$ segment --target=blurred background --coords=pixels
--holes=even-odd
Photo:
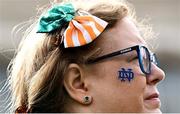
[[[166,79],[161,83],[160,83],[158,87],[161,94],[162,107],[161,108],[163,113],[175,113],[180,112],[180,54],[180,0],[127,0],[133,4],[136,10],[138,17],[143,18],[149,17],[151,18],[150,22],[153,26],[154,31],[159,34],[157,39],[155,43],[159,45],[158,46],[156,52],[158,56],[160,63],[160,67],[165,71],[166,75]],[[14,52],[14,48],[16,48],[21,38],[12,38],[11,32],[14,26],[18,24],[28,20],[32,17],[36,15],[36,7],[49,3],[49,0],[0,0],[0,83],[1,88],[3,83],[2,81],[6,79],[6,69],[8,64],[13,56]],[[4,98],[0,95],[0,101]]]

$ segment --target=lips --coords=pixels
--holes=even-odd
[[[159,94],[158,93],[155,93],[148,95],[147,98],[144,99],[146,100],[159,99]]]
[[[146,96],[148,97],[145,98],[145,102],[146,106],[152,109],[159,108],[160,108],[161,103],[159,98],[159,94],[157,93],[153,93]]]

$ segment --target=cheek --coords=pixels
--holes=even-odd
[[[145,90],[146,84],[146,79],[141,73],[138,67],[136,67],[124,64],[123,66],[115,64],[117,65],[110,64],[112,65],[107,65],[99,66],[98,68],[100,69],[98,75],[99,78],[95,80],[94,81],[95,85],[93,95],[98,106],[99,107],[101,107],[104,111],[108,112],[113,110],[113,112],[141,112],[143,109],[143,95]],[[129,80],[123,81],[122,81],[118,78],[119,74],[119,71],[123,69],[120,68],[124,68],[127,72],[127,69],[132,69],[131,73],[132,72],[134,73],[134,77],[132,80],[128,81]],[[107,108],[103,108],[105,104],[105,106]],[[102,106],[102,102],[104,102],[103,105]]]
[[[118,101],[119,103],[118,107],[119,106],[122,106],[123,108],[123,112],[142,112],[143,110],[143,97],[145,92],[146,84],[146,80],[145,76],[141,73],[138,67],[125,66],[121,66],[120,70],[116,71],[117,72],[112,75],[115,77],[117,77],[114,79],[114,84],[112,85],[116,86],[113,88],[116,88],[114,92],[114,96],[117,98],[114,102]],[[132,76],[128,79],[124,79],[123,82],[121,77],[121,79],[117,78],[118,77],[120,76],[119,71],[124,71],[126,73],[133,73],[133,79]],[[130,76],[130,74],[125,75],[124,73],[125,77]],[[131,69],[130,71],[127,69]],[[123,70],[121,69],[124,68]]]
[[[146,84],[146,78],[145,76],[141,71],[139,67],[132,65],[133,66],[127,65],[123,67],[121,66],[120,70],[117,71],[118,79],[119,86],[123,91],[127,90],[129,91],[125,91],[128,93],[133,96],[143,96],[144,92],[145,92]]]

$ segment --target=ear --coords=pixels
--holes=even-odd
[[[78,102],[82,104],[87,104],[83,102],[85,101],[84,100],[85,96],[89,96],[88,93],[88,88],[86,86],[86,82],[85,84],[83,69],[77,64],[73,63],[69,65],[67,69],[66,73],[64,77],[64,86],[67,91],[72,99],[73,99]]]

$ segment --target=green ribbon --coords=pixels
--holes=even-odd
[[[55,6],[51,9],[43,16],[40,18],[37,33],[48,33],[61,27],[65,24],[68,23],[74,18],[75,14],[75,10],[73,6],[71,5],[73,4],[67,3],[69,4],[57,5]]]

